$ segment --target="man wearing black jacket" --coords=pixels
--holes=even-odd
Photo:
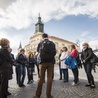
[[[8,71],[10,67],[10,63],[13,63],[13,61],[8,51],[9,43],[10,43],[9,40],[8,40],[4,38],[3,37],[0,41],[0,45],[1,47],[0,52],[0,56],[2,59],[2,64],[0,66],[0,73],[1,79],[0,92],[0,98],[7,98],[7,94],[8,82]]]
[[[46,94],[47,98],[53,98],[53,96],[51,94],[52,85],[52,81],[54,70],[55,58],[54,58],[56,54],[55,44],[51,41],[49,41],[48,36],[48,35],[44,33],[42,36],[43,40],[40,44],[39,42],[38,48],[39,49],[37,49],[39,54],[39,58],[41,62],[40,63],[39,77],[38,84],[36,94],[37,95],[33,97],[36,98],[40,98],[42,89],[42,87],[45,77],[45,73],[47,69],[47,85]],[[50,45],[48,44],[51,43]],[[52,53],[52,57],[51,55]]]

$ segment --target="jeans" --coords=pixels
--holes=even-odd
[[[87,76],[88,82],[89,83],[95,85],[94,79],[92,73],[92,64],[90,63],[86,64],[84,64],[84,68]]]
[[[46,94],[47,98],[51,98],[52,82],[53,74],[54,68],[54,64],[50,63],[42,63],[42,65],[41,63],[39,67],[40,67],[39,73],[39,77],[37,89],[36,94],[37,97],[40,98],[42,92],[42,88],[45,77],[45,73],[47,69],[47,85]]]
[[[59,64],[59,69],[60,75],[60,79],[62,79],[62,71],[60,63]]]
[[[27,71],[28,81],[29,83],[32,79],[33,81],[33,74],[34,68],[31,68],[27,67]]]
[[[72,70],[74,77],[74,81],[76,84],[79,80],[79,77],[78,79],[79,75],[78,68],[76,68],[72,69]]]
[[[24,83],[26,72],[25,66],[21,65],[20,66],[18,70],[18,85],[20,86],[24,84]]]
[[[19,71],[19,67],[17,65],[15,68],[16,76],[16,81],[18,85],[18,81]]]
[[[70,80],[69,79],[68,74],[68,69],[61,69],[63,72],[65,82],[66,81]]]

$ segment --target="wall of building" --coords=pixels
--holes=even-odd
[[[33,51],[31,52],[35,53],[37,49],[37,47],[40,41],[41,43],[42,39],[42,34],[44,33],[39,32],[37,33],[32,36],[31,36],[29,44],[25,46],[26,54],[30,51]],[[67,47],[70,52],[71,48],[70,45],[75,44],[69,41],[64,40],[56,37],[50,36],[49,35],[49,39],[55,43],[57,51],[56,57],[56,61],[58,61],[58,57],[61,49],[65,46]],[[76,46],[77,48],[77,45]]]

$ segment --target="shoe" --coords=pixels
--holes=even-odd
[[[41,98],[36,96],[35,96],[32,98]]]
[[[86,87],[90,87],[92,85],[89,83],[84,86]]]
[[[28,81],[27,84],[30,84],[34,82],[34,80],[30,80],[32,81]]]
[[[29,81],[32,83],[35,81],[33,80]]]
[[[27,84],[30,84],[30,81],[28,81]]]
[[[96,88],[96,86],[95,85],[91,85],[91,89]]]
[[[74,82],[72,82],[72,86],[78,85]]]
[[[58,79],[61,80],[62,80],[62,78]]]
[[[18,86],[20,87],[25,87],[25,85],[23,84],[21,85]]]
[[[7,96],[11,95],[11,93],[7,91],[7,95],[6,93]]]
[[[51,97],[46,97],[49,98],[53,98],[52,94]]]
[[[22,87],[25,87],[24,83],[23,85],[22,83]]]
[[[64,80],[64,82],[69,82],[65,80]]]

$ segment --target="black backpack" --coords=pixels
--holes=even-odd
[[[40,50],[40,55],[41,59],[43,59],[47,61],[50,61],[48,60],[53,59],[56,53],[55,45],[52,41],[46,40],[44,42],[43,40]]]
[[[0,56],[0,67],[2,65],[3,61],[1,57],[1,54]]]
[[[2,55],[1,52],[1,48],[0,51],[0,67],[2,65],[3,61]]]

